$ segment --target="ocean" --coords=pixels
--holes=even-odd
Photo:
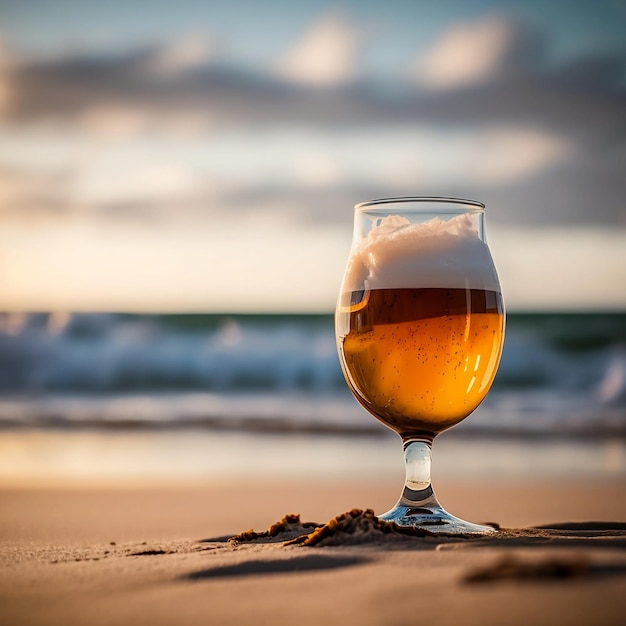
[[[338,363],[332,315],[122,314],[12,314],[0,314],[0,453],[4,453],[5,466],[0,458],[0,474],[33,461],[34,451],[16,455],[15,441],[53,440],[63,446],[68,441],[99,441],[96,435],[123,436],[138,450],[148,441],[167,442],[170,466],[184,466],[194,442],[203,441],[213,469],[232,468],[231,454],[221,453],[231,445],[252,459],[262,442],[285,442],[294,455],[290,467],[298,466],[298,445],[312,452],[322,446],[336,450],[337,457],[358,455],[354,442],[369,456],[368,467],[375,472],[379,466],[370,457],[397,445],[396,436],[363,410],[348,391]],[[492,451],[527,446],[540,468],[547,441],[553,451],[562,446],[582,458],[591,445],[600,450],[600,464],[607,463],[622,476],[626,473],[626,313],[509,313],[502,362],[490,393],[475,413],[439,438],[457,448],[456,459],[473,439]],[[278,464],[273,454],[257,459],[257,464]]]

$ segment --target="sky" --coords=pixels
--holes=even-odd
[[[354,204],[377,197],[415,195],[468,197],[486,203],[487,233],[509,310],[626,310],[626,4],[625,0],[464,1],[311,2],[232,0],[225,2],[113,0],[0,0],[0,311],[85,311],[332,312],[349,252]]]

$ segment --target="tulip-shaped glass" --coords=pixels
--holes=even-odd
[[[339,297],[335,317],[338,350],[345,379],[358,402],[377,419],[400,435],[404,449],[406,473],[405,487],[396,506],[380,517],[385,520],[447,534],[479,534],[493,532],[493,528],[466,522],[447,513],[437,501],[431,485],[430,472],[433,437],[465,419],[484,399],[496,375],[504,338],[505,315],[499,281],[485,237],[484,204],[461,199],[416,197],[375,200],[356,205],[352,246]]]

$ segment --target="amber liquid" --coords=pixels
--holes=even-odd
[[[502,298],[498,292],[484,290],[429,288],[425,289],[381,289],[343,294],[337,312],[336,320],[339,352],[346,379],[356,398],[379,420],[403,436],[433,436],[461,421],[475,409],[486,395],[496,374],[504,337],[504,318]]]

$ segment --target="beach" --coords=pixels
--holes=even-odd
[[[352,508],[371,508],[380,513],[390,506],[399,486],[394,479],[272,479],[189,480],[176,482],[153,481],[66,487],[5,486],[0,493],[1,580],[0,589],[0,621],[4,624],[377,624],[419,624],[435,620],[441,624],[620,624],[626,609],[624,586],[626,579],[626,481],[511,480],[495,482],[457,479],[441,481],[436,487],[440,499],[452,512],[471,521],[495,523],[512,530],[548,524],[548,536],[532,538],[493,536],[485,540],[413,537],[391,540],[382,536],[352,546],[348,538],[333,546],[285,545],[280,536],[270,543],[228,543],[227,538],[248,529],[262,531],[288,513],[300,513],[302,521],[324,522]]]
[[[624,427],[626,388],[623,315],[513,315],[499,376],[486,400],[467,420],[436,438],[433,450],[433,485],[443,507],[466,520],[501,527],[486,539],[398,535],[381,531],[364,512],[351,518],[367,529],[349,533],[341,524],[326,544],[289,544],[293,533],[232,543],[229,538],[251,529],[260,534],[287,515],[298,514],[301,522],[325,523],[356,509],[381,514],[393,506],[401,491],[404,473],[400,438],[364,412],[346,388],[337,360],[330,316],[185,316],[73,315],[60,327],[50,315],[29,315],[8,326],[0,337],[6,357],[0,370],[0,625],[352,624],[389,626],[417,624],[622,624],[626,606],[626,442]],[[303,537],[315,528],[295,530]]]

